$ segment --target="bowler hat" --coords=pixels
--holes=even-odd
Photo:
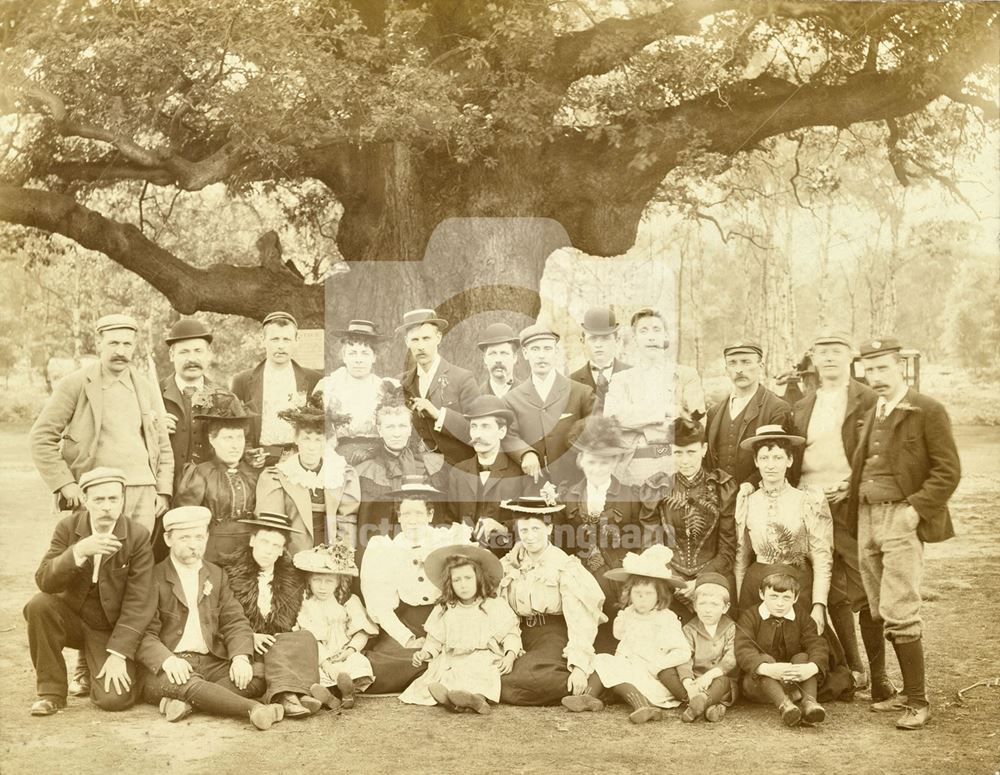
[[[469,420],[484,417],[501,417],[505,419],[508,425],[513,424],[515,417],[514,412],[507,407],[503,400],[495,396],[489,395],[483,395],[475,398],[471,401],[467,413],[463,414],[464,419]]]
[[[448,321],[438,317],[434,309],[426,308],[405,312],[403,316],[402,324],[395,329],[396,333],[401,333],[413,327],[429,323],[434,325],[442,331],[448,326]]]
[[[889,353],[897,353],[903,348],[897,339],[889,337],[889,338],[876,339],[868,341],[861,345],[860,350],[861,359],[875,357]]]
[[[614,333],[620,328],[613,308],[609,306],[590,307],[585,313],[581,326],[586,333],[597,335],[606,335]]]
[[[485,349],[489,346],[506,343],[510,343],[515,344],[519,342],[519,338],[510,325],[504,323],[494,323],[487,327],[483,332],[481,341],[477,342],[478,349]]]
[[[125,486],[127,481],[125,473],[121,470],[117,468],[107,467],[98,467],[82,474],[78,482],[80,489],[84,491],[88,488],[95,485],[111,482],[117,482]]]
[[[165,343],[169,346],[176,342],[191,339],[203,339],[210,344],[213,340],[213,335],[201,321],[195,318],[183,318],[172,326],[168,335],[165,339]]]

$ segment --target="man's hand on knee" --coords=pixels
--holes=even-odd
[[[113,689],[116,694],[123,694],[129,691],[131,684],[131,678],[128,673],[126,659],[119,654],[109,654],[101,670],[96,676],[97,680],[104,679],[104,691],[110,693]]]
[[[172,683],[179,685],[183,685],[189,680],[192,673],[192,665],[182,658],[173,655],[165,660],[162,665],[162,669]]]

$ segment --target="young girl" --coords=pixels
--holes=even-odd
[[[358,597],[351,593],[352,578],[359,575],[353,559],[354,550],[344,542],[329,546],[323,545],[296,553],[293,559],[295,566],[308,574],[307,591],[297,619],[296,629],[309,630],[318,641],[320,682],[312,687],[311,694],[331,709],[341,706],[346,709],[354,707],[356,691],[364,691],[374,682],[374,674],[369,660],[361,654],[370,636],[378,634],[378,629],[371,621]],[[336,686],[341,696],[340,703],[327,687]]]
[[[456,713],[470,709],[482,715],[490,712],[489,702],[498,703],[501,689],[500,676],[510,672],[516,659],[523,653],[518,619],[506,601],[494,595],[503,573],[501,564],[491,552],[475,546],[455,545],[440,548],[428,555],[424,565],[427,576],[442,590],[441,600],[425,622],[426,638],[421,648],[413,657],[414,666],[429,661],[429,668],[400,695],[401,702],[427,705],[440,704]]]
[[[624,582],[621,600],[623,607],[614,621],[614,635],[620,641],[615,655],[598,654],[595,659],[595,671],[589,679],[587,691],[582,695],[565,697],[561,703],[572,711],[600,710],[603,706],[598,698],[603,687],[607,687],[633,707],[628,720],[636,724],[662,719],[662,709],[679,706],[681,701],[669,691],[658,676],[665,671],[686,663],[690,658],[690,649],[677,616],[670,609],[671,591],[684,584],[670,570],[671,550],[663,545],[654,545],[641,554],[627,553],[622,568],[606,571],[605,575],[612,580]]]

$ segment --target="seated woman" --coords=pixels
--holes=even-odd
[[[172,506],[206,506],[212,514],[204,560],[215,563],[223,556],[244,548],[249,540],[250,529],[242,520],[253,516],[256,502],[256,490],[259,471],[244,460],[246,433],[252,416],[234,394],[220,388],[208,388],[192,395],[192,410],[194,418],[205,422],[208,440],[214,453],[213,459],[197,464],[189,464],[183,473]]]
[[[351,464],[356,464],[367,448],[376,437],[376,410],[380,400],[383,379],[373,373],[376,357],[375,347],[386,338],[379,333],[371,320],[351,320],[346,329],[331,331],[332,335],[341,338],[340,354],[343,365],[319,381],[313,392],[322,396],[327,406],[333,405],[348,415],[350,419],[337,441],[337,451]],[[397,380],[388,380],[398,386]]]
[[[431,525],[435,511],[431,504],[440,499],[443,494],[417,477],[406,479],[400,489],[388,494],[398,502],[398,531],[393,537],[377,535],[367,545],[361,565],[360,585],[369,616],[380,628],[381,634],[371,642],[365,654],[372,666],[375,677],[370,693],[395,693],[403,691],[427,666],[413,666],[413,656],[423,646],[425,635],[424,625],[440,595],[440,591],[424,570],[424,562],[433,549],[454,544],[471,544],[471,527],[459,524],[436,527]]]
[[[502,676],[500,701],[507,704],[533,706],[557,704],[568,694],[581,694],[586,691],[589,677],[594,668],[594,642],[599,624],[607,620],[602,611],[604,597],[599,584],[578,560],[550,543],[552,516],[564,508],[542,498],[523,497],[513,501],[502,501],[502,508],[513,512],[518,542],[500,561],[505,572],[497,591],[520,618],[524,655],[518,658],[510,672]]]
[[[346,421],[346,415],[327,412],[319,395],[313,394],[306,406],[279,412],[279,417],[292,425],[297,452],[262,472],[258,481],[256,496],[259,510],[288,514],[298,531],[290,539],[288,549],[291,554],[322,544],[342,540],[356,546],[356,522],[360,493],[356,473],[326,440],[326,427],[335,428]]]
[[[262,512],[255,517],[243,521],[252,531],[247,547],[220,560],[220,564],[226,571],[233,595],[241,605],[254,633],[254,676],[264,676],[267,687],[264,703],[281,703],[285,717],[301,717],[317,711],[322,703],[311,696],[311,687],[319,681],[318,645],[314,635],[307,630],[294,631],[304,596],[305,579],[285,551],[289,537],[298,533],[288,516],[280,513]]]
[[[620,424],[613,418],[591,417],[579,422],[571,431],[572,445],[577,451],[577,463],[584,477],[569,487],[564,483],[560,489],[559,500],[565,504],[564,520],[558,529],[554,543],[568,553],[576,555],[601,587],[604,597],[604,613],[610,622],[601,628],[604,635],[611,636],[610,621],[614,618],[621,592],[620,585],[605,576],[605,571],[621,567],[623,558],[629,551],[638,552],[642,547],[642,533],[638,498],[635,488],[621,483],[612,473],[629,450],[622,436]],[[602,647],[614,651],[615,642],[602,637]]]
[[[387,535],[395,520],[396,502],[388,494],[402,486],[405,477],[418,477],[437,489],[444,490],[445,478],[442,472],[444,461],[442,454],[426,451],[419,436],[413,432],[411,413],[406,404],[404,391],[395,381],[385,380],[382,384],[379,403],[375,413],[375,427],[377,436],[362,456],[364,459],[356,464],[361,500],[357,521],[359,533],[366,539],[359,542],[360,550],[374,534]]]
[[[670,436],[673,473],[658,473],[649,478],[638,490],[642,506],[640,518],[643,524],[647,543],[663,543],[674,551],[670,567],[683,583],[674,593],[671,607],[685,624],[694,617],[693,598],[696,580],[703,573],[718,573],[729,580],[730,594],[735,598],[736,591],[733,587],[733,566],[736,549],[734,514],[737,486],[735,480],[722,470],[705,470],[703,463],[707,450],[704,428],[696,418],[683,417],[674,419]]]

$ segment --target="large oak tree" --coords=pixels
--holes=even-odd
[[[328,282],[328,303],[390,323],[402,308],[437,300],[443,315],[457,321],[490,307],[533,314],[545,256],[560,240],[556,237],[529,248],[474,245],[443,274],[421,262],[434,229],[448,218],[536,216],[561,223],[573,246],[593,255],[618,256],[632,246],[643,211],[678,169],[704,175],[777,136],[873,121],[885,127],[884,161],[904,170],[906,152],[955,127],[916,119],[946,97],[962,120],[996,119],[992,93],[1000,9],[989,3],[850,3],[789,0],[686,0],[630,3],[451,0],[296,0],[170,0],[21,0],[5,4],[2,37],[5,87],[2,107],[22,128],[7,149],[0,195],[0,220],[63,235],[144,277],[182,312],[217,311],[259,318],[280,304],[314,325],[324,320],[323,285],[307,285],[272,260],[257,266],[199,265],[193,256],[173,255],[118,212],[97,212],[80,202],[88,190],[134,181],[192,192],[222,181],[236,191],[248,185],[315,179],[343,206],[335,243],[349,266],[394,261],[387,292],[372,292],[366,271],[342,273]]]

